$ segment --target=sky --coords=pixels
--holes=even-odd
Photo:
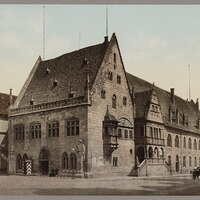
[[[168,91],[172,88],[175,88],[175,94],[185,99],[189,98],[189,69],[188,65],[190,65],[190,73],[191,97],[196,103],[196,99],[200,97],[200,20],[200,5],[108,5],[108,21],[109,39],[114,31],[117,37],[126,71],[155,85]],[[13,94],[18,95],[39,55],[43,56],[43,5],[6,5],[0,4],[0,92],[5,93],[9,93],[9,89],[13,88]],[[51,59],[66,53],[85,47],[103,42],[106,31],[106,5],[49,5],[45,6],[45,59]]]

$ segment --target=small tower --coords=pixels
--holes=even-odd
[[[13,99],[12,92],[12,88],[10,88],[9,101],[9,106],[12,106],[13,104]]]
[[[90,80],[89,75],[89,70],[86,70],[86,75],[85,90],[85,94],[86,102],[91,104],[90,87],[90,83],[89,78]]]

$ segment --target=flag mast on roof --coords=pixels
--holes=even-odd
[[[189,102],[191,99],[191,90],[190,77],[190,65],[188,65],[189,69]]]
[[[108,38],[108,6],[106,6],[106,35]]]
[[[43,61],[45,58],[45,4],[43,7]]]

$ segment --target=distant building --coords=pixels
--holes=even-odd
[[[193,100],[189,101],[186,101],[175,95],[174,88],[171,88],[170,93],[153,85],[144,80],[127,73],[129,84],[134,87],[135,93],[135,98],[134,102],[136,106],[135,125],[135,137],[136,155],[139,161],[137,170],[133,170],[133,175],[136,171],[140,175],[152,175],[182,173],[188,173],[196,167],[200,165],[200,118],[199,105],[198,98],[195,104]]]
[[[126,72],[123,63],[116,36],[113,34],[110,40],[106,36],[103,43],[78,50],[50,60],[42,61],[39,56],[14,105],[10,105],[9,122],[9,173],[14,174],[23,173],[23,163],[27,160],[31,160],[34,174],[48,174],[53,169],[57,169],[60,175],[75,173],[84,173],[88,175],[93,175],[105,173],[142,176],[151,175],[165,175],[175,173],[188,173],[196,166],[200,164],[200,125],[199,106],[198,102],[188,102],[175,95],[173,88],[170,93],[155,86]]]
[[[5,173],[7,172],[8,164],[8,128],[8,109],[10,102],[10,101],[14,101],[17,98],[14,96],[12,96],[8,94],[0,93],[0,175],[1,173]]]

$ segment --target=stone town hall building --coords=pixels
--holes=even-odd
[[[187,173],[196,166],[200,164],[200,135],[199,104],[186,101],[174,95],[174,89],[170,93],[132,75],[128,74],[125,70],[116,36],[113,34],[110,40],[106,36],[103,43],[78,50],[50,60],[43,60],[39,57],[14,104],[10,106],[9,117],[9,174],[23,173],[23,160],[32,160],[32,173],[41,174],[47,174],[55,167],[60,175],[74,172],[79,173],[83,172],[88,175],[107,173],[114,174],[151,175],[177,173]]]

